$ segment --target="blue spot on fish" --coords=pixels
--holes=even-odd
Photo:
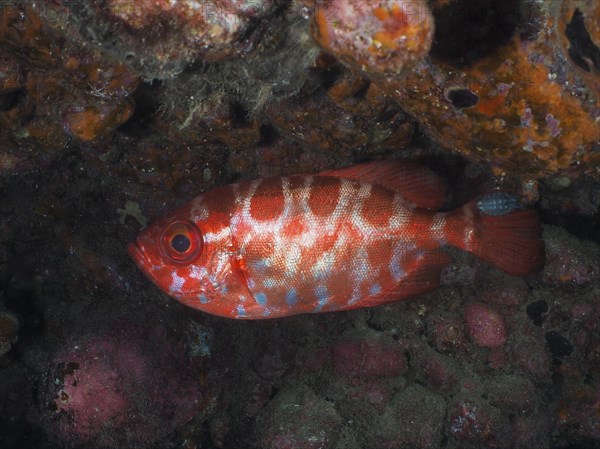
[[[483,214],[494,216],[500,216],[508,214],[515,210],[523,208],[520,204],[519,200],[516,196],[503,192],[497,192],[489,193],[480,198],[477,202],[477,207]]]
[[[287,293],[285,298],[286,302],[289,306],[292,306],[296,304],[298,300],[297,291],[293,288],[292,287]]]
[[[406,272],[404,271],[400,265],[399,261],[395,261],[393,260],[390,264],[390,270],[395,281],[399,281],[405,277],[406,276]]]
[[[263,270],[270,267],[271,266],[271,262],[267,259],[263,258],[256,261],[250,264],[251,269],[258,270]]]
[[[360,293],[356,290],[354,290],[352,295],[349,301],[348,302],[349,305],[351,305],[355,303],[359,300],[361,299],[361,297]]]
[[[317,298],[318,302],[318,303],[315,309],[315,312],[319,312],[327,303],[329,298],[328,297],[328,292],[326,287],[324,286],[317,286],[315,290],[315,294]]]
[[[237,309],[238,317],[244,317],[246,316],[246,312],[244,307],[240,305],[238,305]]]
[[[370,287],[369,291],[369,294],[372,295],[377,295],[381,290],[381,288],[379,284],[374,284]]]
[[[256,300],[261,306],[265,306],[266,302],[267,302],[267,298],[266,294],[262,292],[259,292],[254,294],[254,296]]]
[[[209,298],[204,294],[200,294],[199,297],[200,302],[203,304],[205,304],[209,302]]]

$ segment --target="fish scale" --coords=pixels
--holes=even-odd
[[[314,175],[298,175],[248,181],[221,187],[200,196],[148,227],[128,249],[142,270],[158,287],[186,305],[214,314],[231,318],[273,318],[302,313],[316,313],[366,307],[406,298],[438,288],[441,269],[450,261],[440,249],[447,244],[471,251],[512,274],[525,274],[538,269],[543,252],[537,216],[530,210],[518,211],[499,217],[486,217],[479,214],[475,201],[449,213],[436,212],[444,200],[445,184],[428,169],[416,164],[397,162],[375,162]],[[491,245],[499,242],[510,250],[490,251]],[[514,248],[520,248],[516,258]]]
[[[251,306],[253,312],[266,316],[287,314],[288,305],[285,297],[297,296],[296,306],[306,312],[323,311],[339,307],[340,303],[348,302],[359,292],[360,297],[368,297],[370,291],[377,291],[392,283],[391,274],[385,275],[381,273],[383,265],[381,258],[365,259],[364,276],[359,269],[353,270],[354,276],[344,282],[339,282],[349,271],[344,261],[361,261],[360,253],[367,253],[367,248],[380,246],[384,249],[397,239],[388,223],[369,224],[361,212],[361,206],[369,197],[372,186],[354,181],[344,181],[331,177],[303,177],[299,178],[280,178],[261,181],[267,197],[282,195],[284,201],[279,209],[266,212],[261,211],[261,198],[250,192],[240,191],[241,196],[248,195],[239,204],[256,204],[257,215],[268,219],[258,220],[253,217],[249,207],[244,207],[232,217],[231,234],[238,235],[245,234],[245,243],[241,249],[247,264],[246,277],[252,297],[261,299]],[[382,216],[403,212],[396,203],[397,211],[392,211],[394,197],[382,188],[378,195],[388,199],[387,211],[384,200],[378,202]],[[297,255],[297,263],[287,264],[289,248]],[[283,232],[284,228],[288,229],[296,222],[301,232]],[[310,201],[315,191],[328,202]],[[282,182],[298,187],[283,191]],[[361,242],[361,245],[349,245],[349,242]],[[343,219],[350,214],[351,220]]]

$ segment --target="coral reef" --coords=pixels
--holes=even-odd
[[[0,445],[3,449],[84,447],[289,449],[436,448],[450,449],[509,448],[570,449],[600,447],[600,340],[599,89],[600,2],[585,0],[542,1],[388,0],[379,2],[324,0],[123,1],[115,0],[30,2],[20,0],[0,3]],[[449,181],[445,207],[448,211],[499,186],[539,212],[543,220],[546,263],[541,273],[520,279],[506,275],[464,253],[450,249],[454,262],[444,269],[442,287],[431,294],[366,310],[255,322],[226,321],[183,308],[146,282],[124,251],[142,227],[201,192],[239,179],[322,170],[382,158],[421,160]]]
[[[406,72],[429,52],[433,37],[434,20],[425,1],[387,0],[376,4],[363,0],[341,0],[318,3],[314,15],[314,35],[317,42],[338,59],[358,71],[363,71],[375,77],[397,77]]]
[[[190,0],[176,2],[165,0],[145,0],[137,2],[126,0],[93,0],[82,7],[74,8],[67,4],[76,22],[86,25],[84,39],[93,42],[101,42],[112,49],[112,53],[122,56],[142,74],[146,80],[171,78],[185,69],[186,65],[198,59],[207,60],[220,60],[243,55],[251,51],[258,41],[261,34],[261,27],[252,26],[261,20],[266,26],[270,15],[277,5],[277,0],[236,0],[216,1],[212,0],[201,2]]]
[[[163,191],[173,192],[167,183],[141,183],[132,173],[103,182],[96,158],[89,157],[61,170],[12,178],[2,186],[3,238],[8,240],[1,284],[5,306],[21,319],[18,341],[0,369],[0,397],[10,422],[0,424],[0,443],[9,448],[32,447],[55,449],[80,442],[91,448],[104,448],[122,437],[139,447],[283,448],[287,447],[360,448],[371,446],[397,448],[475,448],[485,445],[503,448],[560,448],[575,444],[592,447],[600,438],[597,422],[597,330],[600,323],[597,270],[598,245],[576,238],[557,227],[545,226],[548,263],[543,273],[525,279],[511,277],[469,257],[458,258],[456,264],[470,276],[456,278],[436,292],[408,301],[354,312],[294,317],[282,320],[243,323],[199,315],[190,316],[146,282],[126,259],[121,243],[134,237],[141,223],[117,211],[138,212],[124,200],[135,191],[168,201]],[[173,204],[153,207],[141,205],[144,219],[160,215]],[[576,277],[565,279],[562,273],[571,266],[561,261],[561,254],[572,254]],[[32,382],[39,393],[39,407],[30,402]],[[135,418],[144,406],[152,407],[143,423]],[[42,420],[44,433],[27,431]],[[97,185],[103,185],[103,195],[95,194]],[[117,168],[108,158],[106,167]],[[56,182],[68,175],[69,182]]]
[[[600,267],[598,263],[600,259],[600,254],[597,247],[589,245],[582,244],[559,228],[556,228],[548,233],[546,254],[547,258],[543,274],[545,282],[549,284],[564,287],[590,287],[599,276]]]
[[[3,5],[0,17],[0,41],[3,45],[0,60],[3,75],[0,87],[0,174],[5,175],[47,167],[61,153],[67,151],[71,140],[90,142],[110,135],[119,126],[129,119],[135,106],[128,96],[138,87],[139,78],[121,62],[103,56],[97,50],[79,45],[70,39],[57,21],[40,15],[40,3],[24,2],[20,4]],[[16,56],[27,53],[27,58]]]
[[[172,344],[168,330],[159,325],[149,332],[129,323],[115,323],[106,333],[83,335],[68,344],[54,356],[50,366],[46,384],[42,390],[50,429],[62,443],[112,447],[128,444],[147,445],[168,434],[194,417],[201,399],[191,372],[182,359],[184,352],[178,350],[179,346]]]
[[[600,139],[599,117],[598,56],[597,21],[591,20],[598,14],[598,5],[593,2],[534,2],[514,0],[502,3],[490,1],[469,2],[453,1],[440,3],[432,10],[437,27],[431,54],[403,79],[381,83],[382,87],[393,96],[405,110],[414,115],[437,140],[475,160],[485,161],[494,165],[498,174],[515,173],[525,179],[545,176],[559,172],[599,174],[600,161],[596,145]],[[463,30],[465,20],[472,25]]]
[[[598,62],[600,58],[597,21],[591,19],[598,14],[598,5],[591,2],[532,2],[515,0],[501,4],[492,1],[472,2],[455,0],[434,3],[435,33],[430,53],[428,45],[432,19],[425,5],[418,2],[389,2],[371,11],[366,2],[326,3],[327,7],[315,9],[317,41],[349,67],[364,72],[397,100],[401,107],[414,116],[435,139],[475,160],[483,160],[494,165],[498,174],[517,174],[525,179],[554,174],[558,172],[598,174],[597,143],[600,139],[598,123]],[[397,11],[397,22],[408,29],[386,26],[386,46],[380,43],[379,34],[371,29],[374,15],[386,23],[393,14],[380,12],[386,7]],[[415,67],[402,71],[403,64],[392,51],[405,44],[410,48],[403,48],[402,57],[409,58]],[[410,6],[412,15],[403,10]],[[355,39],[350,44],[342,39]]]
[[[76,9],[68,2],[34,3],[16,2],[3,8],[0,40],[6,44],[0,59],[3,70],[0,81],[3,133],[0,155],[3,173],[12,173],[47,164],[74,139],[99,145],[134,114],[134,104],[150,100],[153,113],[138,118],[182,142],[216,140],[235,150],[300,142],[303,151],[319,148],[329,151],[353,148],[368,155],[405,146],[411,130],[399,108],[415,117],[426,132],[447,148],[492,165],[496,174],[520,177],[525,192],[536,178],[560,175],[569,178],[584,172],[598,177],[598,47],[597,5],[583,1],[541,3],[523,0],[512,0],[503,6],[487,0],[476,4],[459,0],[426,3],[390,0],[372,8],[367,2],[261,1],[221,2],[171,2],[155,0],[138,3],[98,0]],[[156,86],[140,97],[133,94],[141,78]],[[251,166],[270,165],[257,159],[248,162]],[[319,116],[303,113],[305,109],[323,111]],[[39,143],[53,149],[40,155]],[[333,159],[335,163],[348,157],[347,152]],[[370,87],[364,75],[379,85]],[[18,58],[25,49],[32,57]],[[156,36],[148,30],[161,28]],[[331,55],[324,55],[317,43]]]
[[[505,325],[502,316],[495,311],[480,303],[472,303],[467,306],[465,310],[465,320],[468,332],[471,337],[476,344],[482,347],[487,347],[492,348],[502,346],[506,341],[506,334]]]
[[[152,324],[140,318],[145,312],[136,316],[95,308],[95,312],[113,318],[102,323],[86,318],[71,316],[72,311],[58,305],[49,314],[47,318],[53,332],[47,337],[51,340],[62,334],[62,340],[49,348],[45,355],[30,353],[28,359],[44,371],[38,388],[41,418],[45,429],[54,441],[66,446],[79,445],[97,448],[125,446],[150,447],[210,407],[214,392],[206,389],[206,364],[210,357],[209,335],[199,329],[199,323],[189,323],[185,333],[174,328],[174,316],[169,313],[162,313],[163,319]],[[77,312],[86,313],[85,307]]]

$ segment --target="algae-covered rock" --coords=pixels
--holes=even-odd
[[[398,449],[414,449],[439,448],[443,437],[442,432],[446,406],[445,400],[440,396],[419,385],[413,385],[398,393],[391,401],[381,419],[381,428],[373,430],[376,439],[382,447]]]
[[[260,417],[258,428],[261,449],[334,449],[340,436],[342,420],[333,404],[318,396],[306,387],[301,385],[280,391]]]

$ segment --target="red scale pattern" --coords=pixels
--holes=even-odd
[[[445,185],[431,170],[416,164],[400,162],[375,162],[340,170],[327,171],[317,176],[295,176],[244,182],[207,192],[146,229],[128,249],[144,273],[160,288],[186,305],[214,314],[234,318],[270,318],[295,314],[341,310],[376,305],[429,291],[439,286],[439,273],[448,260],[438,247],[445,242],[470,251],[512,274],[527,274],[540,268],[543,258],[540,226],[535,212],[522,210],[499,217],[483,217],[477,212],[475,200],[453,212],[441,214],[434,211],[443,204]],[[191,228],[202,241],[201,255],[193,260],[174,261],[165,256],[165,239],[159,238],[173,222],[193,223]],[[501,249],[492,254],[480,249],[492,243]]]

